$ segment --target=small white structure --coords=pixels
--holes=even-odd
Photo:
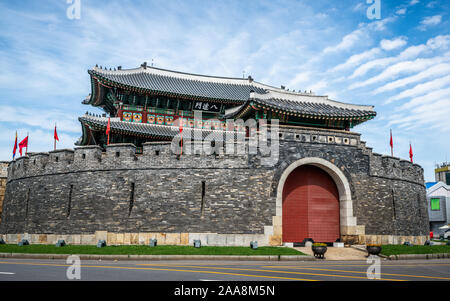
[[[441,228],[449,224],[450,224],[450,185],[447,185],[443,182],[438,182],[427,189],[427,195],[428,209],[430,225],[430,231],[433,231],[434,236],[438,236],[446,230]]]

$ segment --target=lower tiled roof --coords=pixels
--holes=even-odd
[[[111,118],[110,123],[111,133],[117,133],[128,134],[128,135],[169,140],[180,134],[180,128],[176,126],[161,125],[155,124],[138,123],[122,121],[118,118]],[[211,138],[217,141],[225,140],[225,133],[232,133],[234,137],[245,135],[245,132],[215,130],[205,129],[201,129],[184,127],[182,133],[184,139],[189,139],[196,140],[197,135],[201,134],[201,139]],[[87,125],[94,130],[106,131],[108,121],[108,117],[93,116],[87,114],[79,118],[79,120],[83,125]]]

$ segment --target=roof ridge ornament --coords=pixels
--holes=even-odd
[[[141,65],[142,68],[143,66],[143,69],[147,69],[147,62],[143,62]]]

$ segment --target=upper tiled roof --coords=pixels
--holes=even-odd
[[[248,104],[252,102],[264,107],[268,107],[287,112],[291,114],[312,117],[354,119],[372,117],[376,115],[373,106],[348,104],[331,100],[326,96],[318,96],[311,93],[301,93],[273,87],[256,82],[252,79],[217,77],[185,73],[150,67],[143,64],[140,68],[124,70],[111,70],[95,67],[89,71],[93,79],[98,79],[107,85],[115,85],[120,87],[142,91],[165,93],[196,98],[227,100],[235,103],[239,106],[226,112],[226,116],[237,116],[248,111]]]
[[[183,96],[190,96],[198,98],[210,99],[229,100],[237,102],[242,102],[248,99],[251,90],[261,93],[264,93],[266,87],[263,85],[248,79],[217,77],[191,74],[172,71],[151,67],[141,67],[136,69],[112,71],[95,67],[88,72],[93,76],[109,82],[131,88],[135,88],[150,91],[158,91]]]

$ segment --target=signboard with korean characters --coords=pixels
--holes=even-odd
[[[193,110],[205,111],[212,112],[220,112],[220,104],[209,102],[199,101],[195,101],[193,106]]]

